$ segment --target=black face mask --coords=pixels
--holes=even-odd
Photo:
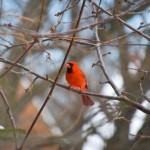
[[[68,68],[67,69],[67,73],[72,73],[74,71],[72,70],[73,64],[71,63],[69,63],[70,67]]]

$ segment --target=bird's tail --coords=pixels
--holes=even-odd
[[[86,106],[93,106],[94,104],[93,100],[88,96],[81,95],[83,104]]]

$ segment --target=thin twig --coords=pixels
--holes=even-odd
[[[0,88],[0,94],[4,102],[6,109],[7,112],[10,119],[10,120],[12,127],[14,130],[13,132],[15,140],[15,149],[17,150],[18,149],[17,142],[17,136],[15,131],[16,127],[16,125],[15,121],[13,117],[13,115],[10,108],[9,104],[5,95],[1,87]]]
[[[81,0],[79,0],[75,1],[75,5],[74,3],[73,5],[69,7],[69,6],[71,3],[71,1],[69,1],[69,2],[65,9],[61,11],[56,14],[55,15],[55,16],[59,16],[63,14],[65,13],[63,12],[69,11],[67,10],[71,9],[77,5],[80,1]]]
[[[149,128],[150,128],[150,119],[147,123],[146,122],[144,126],[143,124],[142,130],[141,128],[139,132],[138,131],[138,136],[136,136],[136,138],[132,141],[131,142],[126,149],[126,150],[130,150],[133,146],[140,138],[140,136],[142,136],[145,130]]]
[[[44,34],[38,34],[37,32],[33,32],[33,31],[22,28],[19,28],[11,25],[11,26],[6,24],[2,25],[0,25],[0,27],[3,27],[8,28],[12,30],[16,30],[14,31],[19,32],[21,33],[30,35],[35,37],[36,38],[60,38],[58,37],[69,35],[75,33],[80,32],[89,28],[89,29],[93,28],[98,25],[104,24],[112,20],[116,17],[118,18],[118,16],[123,16],[124,14],[125,13],[120,13],[122,14],[119,14],[115,16],[111,16],[106,19],[104,19],[100,21],[96,22],[86,26],[82,26],[82,27],[76,29],[72,29],[68,31],[64,32],[59,32]],[[133,28],[130,30],[136,31],[134,32],[138,31],[138,35],[139,34],[148,40],[150,39],[150,37],[141,32],[136,29],[135,29],[129,25],[130,27],[128,28]],[[146,26],[142,26],[141,28],[145,27]],[[130,32],[129,34],[131,34]]]
[[[38,32],[42,21],[42,19],[44,8],[45,0],[42,0],[42,7],[40,16],[37,29],[36,31]]]
[[[144,1],[137,2],[132,8],[131,8],[126,11],[116,15],[117,16],[111,16],[106,19],[101,20],[99,21],[86,26],[82,26],[82,27],[70,30],[65,32],[53,33],[43,34],[39,34],[36,32],[32,30],[26,30],[28,29],[20,28],[16,27],[9,24],[0,25],[0,27],[3,27],[8,28],[12,30],[14,30],[18,32],[33,36],[37,38],[47,38],[45,37],[53,38],[55,37],[67,35],[83,31],[84,30],[89,28],[93,28],[98,25],[106,23],[110,21],[111,21],[117,17],[121,17],[132,11],[135,11],[139,5],[141,6],[145,4],[148,1],[146,0]]]
[[[150,41],[150,37],[147,35],[141,32],[130,25],[128,24],[118,16],[116,15],[114,15],[108,11],[104,9],[98,5],[94,2],[92,2],[93,5],[97,7],[97,8],[101,10],[106,14],[110,16],[113,16],[122,23],[129,28],[138,34],[142,36],[149,41]]]
[[[35,77],[35,78],[30,85],[25,91],[28,92],[28,91],[32,86],[38,78],[39,77]]]
[[[1,76],[0,74],[0,78],[1,78],[9,72],[14,66],[14,65],[20,61],[27,53],[32,47],[34,45],[35,41],[33,42],[31,43],[33,44],[29,44],[31,45],[27,48],[26,48],[25,52],[24,52],[16,59],[15,64],[9,67]]]
[[[145,95],[142,93],[141,94],[145,99],[146,100],[150,103],[150,98],[149,98]]]

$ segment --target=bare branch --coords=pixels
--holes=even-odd
[[[18,149],[17,142],[17,136],[15,131],[16,127],[16,124],[14,119],[13,116],[12,112],[6,97],[5,96],[4,92],[3,91],[1,87],[0,89],[0,94],[5,105],[8,116],[9,116],[12,127],[14,129],[13,134],[14,132],[15,144],[15,149],[17,150]]]
[[[15,64],[19,62],[27,53],[32,47],[33,46],[35,42],[34,42],[24,51],[26,52],[24,52],[16,59]],[[1,76],[0,74],[0,78],[1,78],[9,72],[14,66],[13,64],[12,66],[10,66]]]
[[[120,94],[117,88],[109,76],[106,70],[106,69],[102,56],[100,45],[96,48],[99,61],[101,68],[108,82],[112,87],[117,95],[119,96]],[[96,40],[99,41],[100,44],[100,39],[98,35],[98,26],[95,27],[95,32]],[[96,18],[96,22],[98,22],[97,16]],[[94,8],[96,11],[95,5]]]
[[[113,16],[122,23],[129,28],[138,34],[142,36],[149,41],[150,41],[150,37],[147,35],[143,33],[131,26],[121,19],[118,15],[114,15],[101,7],[94,2],[92,2],[94,6],[95,6],[101,10],[105,13],[110,16]]]

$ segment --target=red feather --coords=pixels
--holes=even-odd
[[[66,64],[67,69],[66,74],[66,79],[69,85],[73,88],[79,89],[84,92],[87,90],[87,80],[84,74],[80,68],[78,67],[77,63],[73,62],[70,62]],[[83,104],[86,106],[93,106],[94,104],[93,100],[88,96],[81,95]]]

